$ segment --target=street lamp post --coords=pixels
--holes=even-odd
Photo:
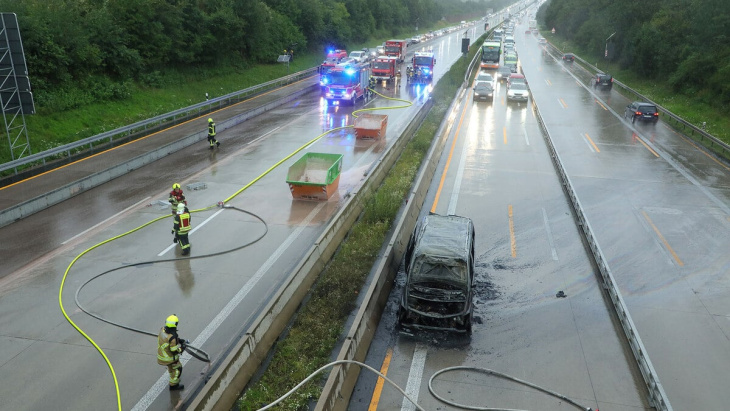
[[[616,34],[616,32],[615,32],[612,34],[606,39],[605,44],[605,48],[604,57],[607,58],[608,58],[608,53],[607,44],[608,40]]]

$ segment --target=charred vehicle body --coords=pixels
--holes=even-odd
[[[472,302],[474,275],[474,226],[471,219],[454,215],[444,216],[431,214],[424,217],[417,225],[411,237],[405,254],[406,280],[397,318],[402,328],[444,330],[471,333],[473,309]]]

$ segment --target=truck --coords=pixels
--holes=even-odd
[[[433,52],[416,52],[412,60],[412,66],[409,67],[407,79],[409,83],[422,84],[432,83],[434,66],[437,63]]]
[[[396,57],[399,63],[403,63],[405,58],[407,45],[407,40],[388,40],[385,44],[385,52],[386,56],[392,56]]]
[[[372,66],[372,76],[377,80],[381,80],[390,81],[394,80],[398,73],[399,69],[399,65],[396,57],[380,56],[373,61]]]
[[[327,83],[324,87],[324,91],[325,99],[335,105],[339,105],[343,103],[351,103],[353,106],[357,100],[366,96],[366,92],[371,74],[371,70],[369,64],[347,63],[341,63],[329,70],[327,76]]]

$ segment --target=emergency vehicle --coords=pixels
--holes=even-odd
[[[367,89],[371,72],[369,65],[365,64],[358,64],[342,63],[331,69],[327,75],[328,83],[324,88],[325,98],[336,106],[343,102],[348,102],[354,105],[357,99],[364,97]]]
[[[405,61],[406,50],[407,46],[407,40],[389,40],[385,42],[385,52],[386,56],[391,56],[396,57],[399,63],[401,63]]]
[[[398,70],[398,63],[396,57],[381,56],[375,59],[372,64],[372,76],[377,80],[382,80],[389,81],[394,80],[397,74]]]
[[[416,52],[412,60],[412,67],[409,67],[408,81],[415,83],[430,83],[433,79],[433,72],[436,61],[433,52]]]

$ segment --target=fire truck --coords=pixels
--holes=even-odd
[[[408,73],[407,80],[408,82],[425,84],[433,82],[433,72],[436,61],[433,52],[416,52],[412,60],[412,66],[408,67]]]
[[[396,57],[381,56],[375,59],[372,64],[372,76],[377,80],[381,80],[390,81],[394,80],[398,72],[399,66],[398,61]]]
[[[391,56],[396,57],[399,63],[401,63],[405,61],[406,50],[407,46],[407,40],[388,40],[385,44],[385,52],[386,56]]]
[[[371,73],[369,64],[358,64],[342,63],[329,70],[327,77],[327,84],[324,88],[325,98],[334,105],[338,105],[348,102],[354,105],[357,99],[365,97]]]
[[[327,73],[344,59],[348,58],[346,50],[339,49],[333,50],[328,51],[326,59],[322,63],[319,68],[320,80],[320,85],[325,86],[327,81],[326,76]]]

